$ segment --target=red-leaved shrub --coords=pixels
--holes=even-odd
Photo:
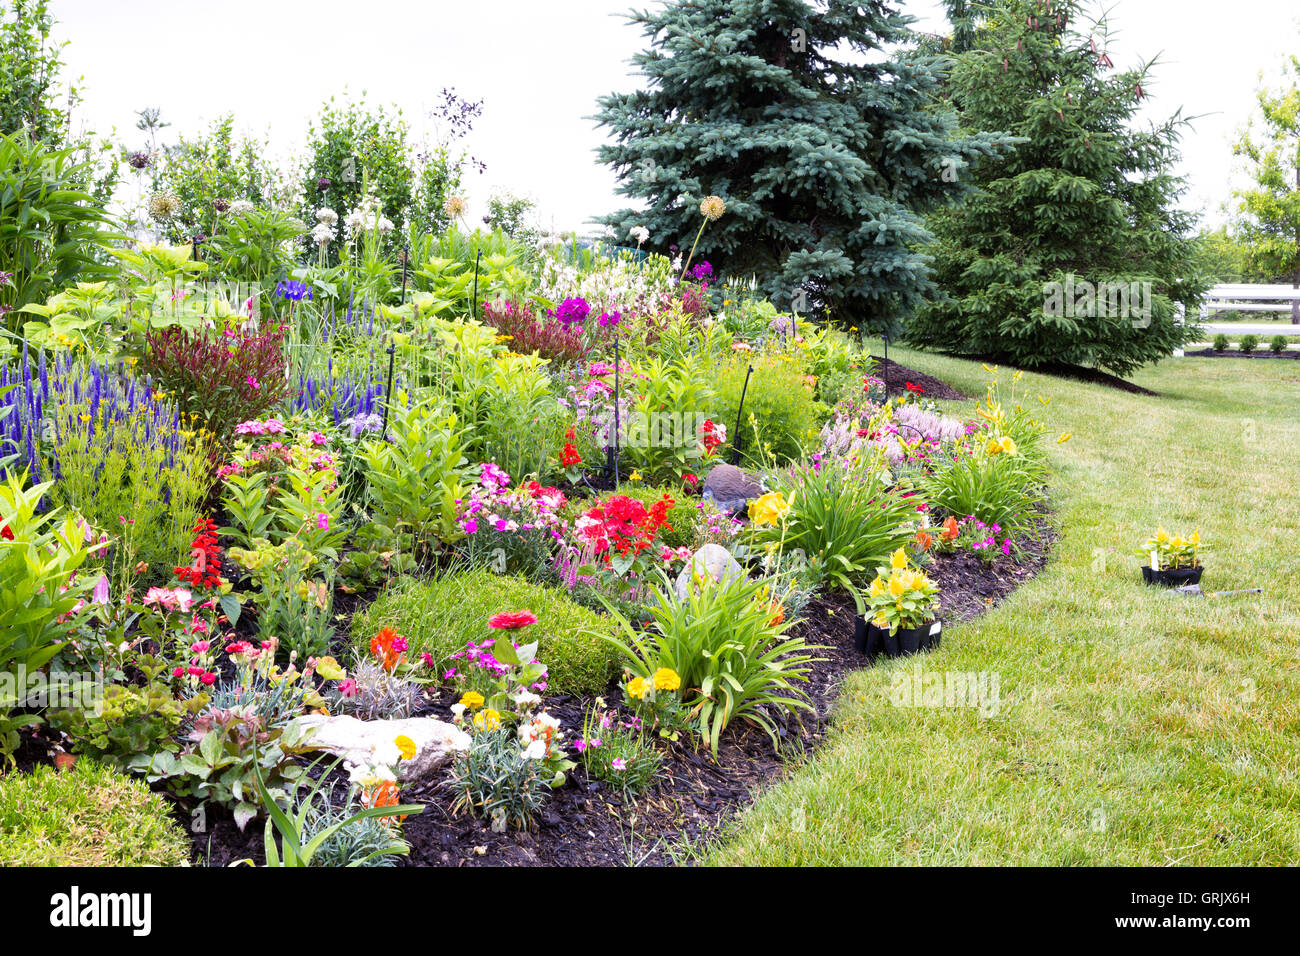
[[[559,321],[551,321],[544,324],[537,318],[530,306],[509,301],[483,302],[482,317],[484,323],[510,338],[508,345],[511,351],[525,355],[535,353],[557,365],[575,364],[585,360],[590,350],[579,327],[567,327]]]

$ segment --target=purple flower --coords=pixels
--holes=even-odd
[[[583,297],[574,297],[564,299],[559,308],[548,313],[557,319],[567,327],[582,323],[590,313],[590,306]]]

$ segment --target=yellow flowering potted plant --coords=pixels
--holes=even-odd
[[[1172,535],[1161,526],[1134,554],[1144,559],[1142,568],[1143,580],[1147,585],[1173,587],[1194,585],[1200,582],[1203,570],[1199,556],[1200,536],[1198,530],[1185,538],[1180,535]]]
[[[891,557],[891,566],[878,568],[878,573],[861,604],[863,611],[856,620],[855,643],[858,650],[870,658],[882,653],[890,657],[898,657],[937,647],[940,639],[940,626],[937,620],[938,588],[922,571],[912,567],[905,549],[900,547]]]

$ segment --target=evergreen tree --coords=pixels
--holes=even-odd
[[[930,265],[918,248],[930,239],[920,214],[961,193],[960,172],[976,154],[995,152],[1000,137],[981,134],[954,139],[954,117],[934,105],[947,60],[916,54],[910,21],[885,0],[851,3],[840,0],[670,0],[659,12],[630,14],[652,45],[633,60],[648,79],[647,90],[601,97],[596,120],[612,129],[615,142],[599,148],[600,159],[618,170],[621,194],[647,200],[647,210],[624,210],[601,219],[623,242],[637,226],[649,229],[648,247],[663,252],[691,247],[701,221],[698,203],[711,194],[726,201],[726,214],[704,230],[695,257],[732,276],[756,276],[761,291],[780,305],[817,311],[864,328],[897,331],[899,318],[920,302],[929,288]]]
[[[1191,338],[1193,329],[1175,323],[1175,302],[1182,302],[1193,317],[1206,284],[1190,231],[1195,218],[1174,205],[1186,186],[1170,172],[1184,119],[1179,115],[1140,131],[1134,124],[1151,63],[1117,73],[1108,54],[1105,21],[1083,25],[1080,0],[997,0],[977,8],[975,48],[958,57],[949,88],[964,123],[973,128],[1006,130],[1024,141],[1014,153],[979,163],[973,172],[977,191],[963,206],[935,214],[930,223],[938,239],[933,249],[940,296],[916,315],[908,335],[916,344],[989,356],[1029,367],[1062,363],[1098,366],[1121,375],[1168,354]]]
[[[1238,191],[1238,236],[1247,243],[1249,264],[1254,271],[1273,277],[1286,277],[1295,288],[1300,288],[1300,85],[1292,84],[1289,89],[1273,92],[1263,90],[1257,95],[1265,127],[1261,138],[1246,132],[1234,149],[1235,154],[1247,157],[1254,188]],[[1292,304],[1292,324],[1300,324],[1300,301]],[[1300,79],[1300,57],[1292,56],[1290,65],[1296,77]]]

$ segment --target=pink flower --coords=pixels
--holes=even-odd
[[[246,380],[246,384],[250,386],[254,389],[260,389],[260,385],[257,380],[253,376],[249,376]]]
[[[201,683],[207,686],[211,686],[216,680],[218,675],[214,673],[209,672],[203,674],[200,678]]]
[[[498,629],[514,630],[529,626],[537,622],[537,616],[527,609],[515,612],[503,612],[493,616],[489,621],[489,626]]]
[[[146,594],[143,602],[146,606],[154,604],[165,611],[178,609],[184,612],[188,612],[194,604],[192,594],[189,590],[181,588],[165,588],[151,587]]]
[[[185,668],[180,666],[176,666],[172,672],[174,677],[180,677],[184,676],[185,672]]]
[[[237,641],[227,645],[226,651],[230,656],[234,656],[256,651],[250,643],[246,641]]]
[[[622,758],[614,758],[611,763],[612,768],[615,770],[622,771],[626,769],[626,761]]]
[[[328,531],[330,526],[330,522],[328,514],[321,512],[317,514],[316,519],[317,529],[324,531]]]
[[[355,679],[347,678],[338,682],[337,688],[340,694],[346,698],[351,698],[357,695],[358,689]]]
[[[95,603],[108,605],[110,598],[109,581],[106,575],[101,575],[93,589],[93,599]]]
[[[191,651],[195,654],[200,654],[204,653],[210,649],[211,645],[210,641],[202,640],[204,641],[197,641],[191,645]]]
[[[312,445],[321,446],[325,445],[327,441],[326,437],[321,433],[319,431],[310,433],[307,437],[307,439]]]
[[[580,754],[586,749],[587,743],[584,738],[579,738],[574,741],[574,747]]]

